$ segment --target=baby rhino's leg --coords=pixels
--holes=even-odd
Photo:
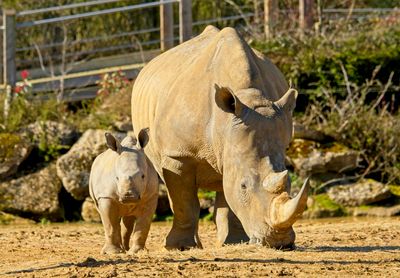
[[[105,243],[103,248],[101,252],[103,254],[112,254],[123,253],[124,251],[122,248],[121,234],[120,219],[118,205],[112,199],[102,198],[98,202],[98,209],[100,214],[104,229],[105,233]]]
[[[121,224],[122,228],[122,243],[125,251],[128,251],[129,249],[129,243],[130,239],[133,229],[133,227],[135,223],[135,217],[133,216],[125,216],[121,218],[123,219],[122,220]]]

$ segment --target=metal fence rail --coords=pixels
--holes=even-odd
[[[16,65],[23,65],[24,67],[33,63],[58,62],[70,58],[83,58],[92,57],[96,54],[109,55],[105,58],[97,58],[87,61],[82,60],[76,65],[72,65],[72,69],[67,72],[53,69],[50,78],[48,70],[40,69],[30,69],[34,91],[47,91],[56,89],[61,80],[65,80],[66,87],[71,88],[82,86],[93,85],[98,78],[98,74],[115,70],[119,67],[128,70],[129,77],[133,77],[141,66],[160,52],[160,50],[141,53],[129,51],[136,51],[144,46],[155,45],[160,45],[161,51],[173,47],[176,41],[182,42],[192,37],[192,27],[197,26],[232,20],[248,19],[255,16],[255,12],[249,12],[236,15],[208,19],[192,22],[192,0],[161,0],[152,2],[102,9],[97,11],[79,12],[74,14],[34,20],[26,20],[26,17],[38,15],[49,16],[49,13],[115,3],[121,2],[124,0],[93,0],[89,1],[58,6],[17,12],[3,9],[3,22],[0,21],[0,28],[4,41],[0,45],[3,49],[0,53],[3,57],[3,68],[0,68],[0,89],[3,83],[11,87],[15,86],[18,76]],[[88,37],[77,40],[16,47],[16,31],[23,28],[29,28],[46,24],[76,20],[91,17],[137,10],[148,8],[160,8],[160,26],[138,30]],[[263,23],[266,37],[271,36],[276,31],[274,25],[279,13],[285,14],[289,13],[299,17],[299,25],[301,31],[312,27],[312,4],[313,0],[299,0],[299,9],[293,10],[279,10],[276,4],[278,0],[264,0],[264,12],[258,13],[258,18],[265,18]],[[117,45],[100,46],[93,49],[81,49],[74,52],[65,53],[61,56],[52,52],[44,58],[38,53],[38,58],[27,59],[20,58],[23,52],[34,51],[38,52],[46,49],[66,48],[87,43],[94,43],[132,37],[143,34],[155,33],[160,32],[160,39],[152,39],[135,44],[124,41]],[[342,17],[349,13],[358,18],[378,14],[399,13],[400,9],[324,9],[323,14],[328,18],[334,16]],[[179,24],[174,24],[173,11],[172,6],[179,3]],[[116,55],[119,51],[124,53],[129,52],[135,59],[128,58],[127,54]],[[179,37],[175,36],[174,30],[179,28]]]
[[[163,4],[179,3],[181,0],[166,0],[164,1],[154,2],[135,5],[120,7],[91,12],[77,14],[58,17],[39,20],[23,22],[16,24],[17,28],[23,28],[41,25],[46,24],[61,22],[72,20],[85,18],[89,17],[115,13],[136,10],[145,8],[158,7]]]
[[[130,49],[135,50],[147,45],[161,44],[161,49],[164,50],[173,46],[175,39],[173,32],[165,32],[168,28],[173,30],[174,24],[172,9],[172,5],[176,3],[179,4],[179,41],[183,42],[191,37],[192,27],[191,0],[163,0],[146,3],[102,9],[97,11],[75,13],[75,14],[35,20],[24,21],[24,17],[35,15],[43,14],[48,16],[48,13],[93,6],[120,2],[123,0],[94,0],[86,2],[76,3],[61,6],[16,12],[12,10],[3,10],[3,23],[0,29],[3,33],[4,43],[0,43],[4,60],[4,65],[0,70],[0,75],[4,76],[4,80],[0,80],[0,84],[3,83],[3,87],[8,86],[14,87],[18,78],[16,67],[17,62],[21,65],[28,65],[39,61],[43,68],[43,62],[49,61],[53,63],[61,60],[65,62],[68,57],[83,57],[92,54],[111,52],[123,49]],[[90,37],[69,42],[58,42],[39,45],[30,45],[17,48],[16,43],[17,38],[16,31],[23,28],[28,28],[45,24],[49,24],[74,20],[91,17],[143,9],[147,8],[160,8],[160,16],[161,26],[147,29],[95,37]],[[160,39],[140,42],[140,47],[126,43],[124,44],[78,51],[77,52],[63,53],[61,58],[47,55],[44,57],[38,52],[38,58],[28,59],[18,59],[19,53],[27,51],[40,51],[57,47],[69,47],[80,44],[97,42],[107,40],[113,40],[124,37],[130,37],[141,34],[146,34],[152,32],[160,32]],[[65,72],[60,72],[61,76],[56,76],[52,75],[49,79],[72,79],[77,78]],[[93,61],[91,64],[95,67],[93,72],[101,71],[108,71],[101,63]],[[33,72],[39,72],[39,69],[29,69]],[[48,69],[42,69],[43,73],[51,71]],[[123,60],[121,66],[127,67]],[[32,80],[32,84],[36,84],[35,80]],[[139,64],[147,61],[142,60]],[[168,47],[166,41],[170,43]],[[54,68],[50,70],[54,73]],[[1,70],[5,73],[1,74]]]

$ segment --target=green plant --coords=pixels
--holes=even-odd
[[[125,74],[125,73],[120,70],[118,71],[104,74],[98,82],[96,82],[99,87],[99,90],[97,91],[97,95],[101,97],[103,97],[114,94],[119,93],[124,90],[128,87],[130,83]]]
[[[380,179],[385,182],[389,183],[393,182],[400,183],[400,158],[398,155],[400,132],[400,113],[391,113],[389,105],[385,104],[384,99],[385,94],[392,83],[393,73],[390,74],[385,85],[375,78],[379,71],[379,66],[374,72],[371,79],[367,80],[362,86],[347,86],[347,94],[344,100],[338,99],[330,89],[322,87],[323,96],[319,101],[315,100],[311,102],[306,113],[298,119],[306,125],[313,125],[329,134],[345,145],[359,151],[366,168],[361,171],[360,176],[363,177],[371,174],[380,175]],[[374,101],[370,102],[366,101],[368,94],[377,89],[378,95]]]

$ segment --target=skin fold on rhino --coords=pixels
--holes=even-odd
[[[217,191],[215,213],[219,244],[247,241],[277,248],[290,248],[294,245],[295,235],[292,225],[305,209],[308,187],[306,182],[295,199],[289,198],[290,182],[285,166],[285,151],[292,137],[292,115],[298,91],[289,88],[282,74],[270,61],[251,48],[233,28],[219,29],[209,25],[200,35],[160,55],[143,68],[134,84],[132,95],[132,121],[136,131],[146,127],[150,128],[151,141],[145,151],[161,178],[166,184],[174,217],[173,226],[166,239],[165,245],[167,249],[175,248],[182,249],[199,246],[199,241],[196,237],[199,213],[198,187]]]
[[[103,254],[111,254],[122,253],[129,250],[129,253],[135,253],[145,247],[145,244],[152,220],[156,209],[158,197],[158,188],[159,182],[157,173],[151,163],[146,156],[143,150],[149,140],[146,129],[142,129],[138,136],[138,140],[128,135],[121,143],[113,136],[109,133],[105,134],[107,145],[109,149],[102,153],[94,160],[91,171],[89,183],[89,189],[91,197],[94,201],[97,209],[101,217],[105,233],[105,243],[101,252]],[[130,238],[133,232],[132,248],[130,248]]]

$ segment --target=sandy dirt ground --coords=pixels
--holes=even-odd
[[[103,243],[102,225],[80,223],[66,224],[0,225],[0,277],[179,277],[255,277],[276,276],[319,277],[323,276],[336,277],[372,276],[377,277],[400,277],[400,218],[378,218],[360,219],[344,218],[312,221],[299,221],[295,226],[297,238],[295,251],[282,251],[244,244],[214,248],[216,230],[212,223],[207,222],[200,225],[200,236],[204,246],[204,250],[174,251],[163,250],[163,241],[173,223],[153,223],[147,243],[148,250],[133,256],[124,255],[106,256],[99,253]]]

